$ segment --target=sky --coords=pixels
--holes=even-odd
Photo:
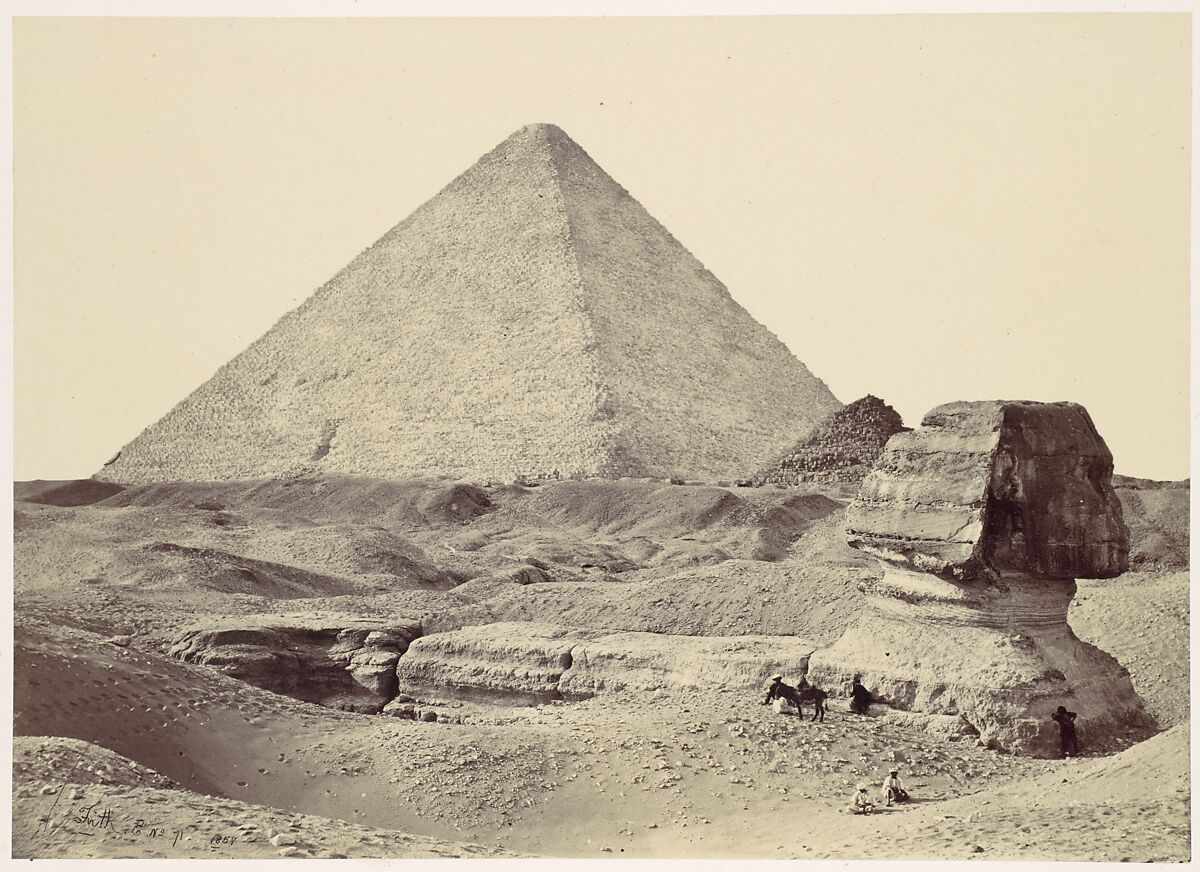
[[[1190,19],[1183,14],[1024,14],[564,19],[17,19],[14,23],[14,470],[16,480],[86,477],[388,230],[518,127],[533,122],[557,123],[725,284],[737,300],[847,403],[871,392],[892,404],[912,427],[935,405],[970,399],[1072,400],[1087,406],[1121,473],[1167,480],[1189,475]]]

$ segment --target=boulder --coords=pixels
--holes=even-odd
[[[883,578],[862,583],[869,608],[831,647],[816,652],[811,659],[810,682],[847,691],[854,674],[882,701],[896,710],[961,717],[991,746],[1022,754],[1050,756],[1058,753],[1057,725],[1048,716],[1061,704],[1078,713],[1081,741],[1097,747],[1116,735],[1147,730],[1149,723],[1127,673],[1111,656],[1077,639],[1066,620],[1077,577],[1115,577],[1128,567],[1128,538],[1111,480],[1113,459],[1084,408],[1071,403],[959,402],[933,409],[917,430],[892,437],[847,513],[847,542],[885,563]]]
[[[413,720],[417,720],[417,708],[408,701],[402,701],[398,698],[384,706],[381,713],[402,719]]]

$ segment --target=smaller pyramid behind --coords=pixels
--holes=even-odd
[[[873,395],[867,395],[833,413],[777,460],[758,473],[751,481],[758,486],[773,484],[789,486],[805,482],[859,482],[867,474],[892,435],[912,429],[904,426],[900,415],[892,407]]]

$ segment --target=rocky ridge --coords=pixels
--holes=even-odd
[[[167,650],[168,654],[183,661],[208,666],[263,689],[336,708],[377,713],[396,695],[395,665],[421,631],[418,622],[382,625],[359,621],[332,626],[315,620],[283,622],[269,619],[240,620],[225,627],[205,626],[184,631]]]

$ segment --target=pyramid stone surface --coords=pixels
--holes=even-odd
[[[436,473],[471,478],[628,475],[720,480],[782,451],[797,434],[841,407],[827,387],[729,296],[727,289],[563,132],[552,125],[529,125],[512,135],[360,255],[306,301],[120,452],[95,478],[119,482],[246,479],[324,473],[394,477]]]

